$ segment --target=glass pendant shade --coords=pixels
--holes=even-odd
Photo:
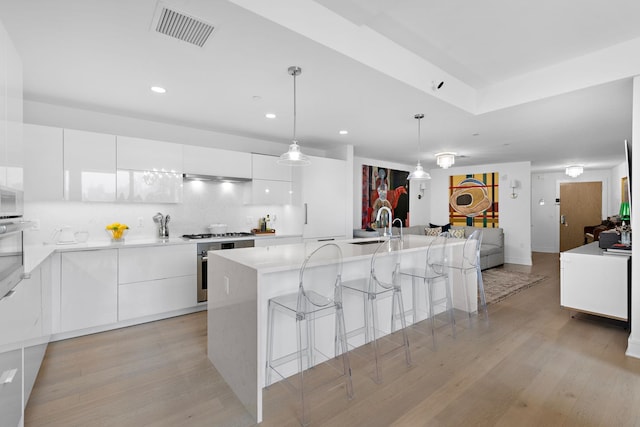
[[[301,74],[301,68],[296,66],[290,66],[288,69],[288,74],[293,76],[293,133],[292,144],[289,145],[288,151],[280,156],[278,160],[278,164],[292,166],[302,166],[310,164],[310,159],[300,151],[300,147],[296,138],[296,121],[297,117],[296,98],[296,77]]]
[[[421,162],[418,162],[414,171],[410,173],[410,174],[407,179],[410,180],[427,180],[431,179],[431,177],[429,173],[425,171],[424,170],[420,163]]]
[[[311,164],[309,158],[300,151],[300,147],[295,140],[290,146],[288,151],[279,157],[278,163],[282,165],[299,166],[307,165]]]
[[[425,171],[421,165],[419,159],[418,161],[415,170],[408,175],[407,180],[428,180],[432,178],[429,173]],[[415,114],[414,118],[418,120],[418,155],[420,155],[420,122],[423,117],[424,119],[424,114]]]

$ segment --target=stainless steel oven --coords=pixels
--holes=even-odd
[[[212,242],[197,243],[197,255],[198,259],[197,266],[197,292],[198,302],[202,302],[207,301],[207,269],[208,259],[207,252],[215,250],[225,250],[239,248],[254,247],[254,240],[243,240]]]
[[[23,239],[23,230],[29,226],[31,222],[23,222],[20,217],[17,218],[4,218],[0,219],[0,299],[5,297],[11,295],[13,289],[22,278],[24,272]]]

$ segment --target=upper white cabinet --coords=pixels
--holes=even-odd
[[[24,137],[25,173],[24,178],[24,201],[63,201],[63,129],[54,127],[25,124],[23,133]]]
[[[269,180],[286,181],[290,182],[292,179],[292,167],[278,164],[277,162],[278,158],[277,156],[273,156],[257,154],[252,154],[252,179]]]
[[[19,190],[23,190],[23,163],[22,140],[23,103],[22,62],[14,46],[4,28],[0,28],[0,185]]]
[[[183,172],[186,174],[206,175],[250,179],[252,176],[252,162],[250,153],[241,152],[203,147],[198,146],[184,145],[183,148],[184,163]]]
[[[310,157],[311,165],[297,168],[295,184],[300,187],[295,190],[296,200],[299,196],[303,211],[303,238],[308,239],[346,238],[347,201],[344,190],[347,177],[346,162],[341,160],[317,157]]]
[[[246,187],[245,200],[245,204],[268,205],[284,205],[292,203],[292,170],[290,166],[279,165],[277,161],[279,157],[259,154],[251,154],[252,162],[252,181],[250,186]]]
[[[64,199],[74,201],[98,201],[103,202],[116,200],[116,140],[114,135],[105,134],[68,129],[64,129],[63,133]]]
[[[183,159],[182,145],[178,144],[152,140],[119,136],[117,138],[117,165],[118,169],[122,169],[144,171],[154,171],[182,173]]]
[[[178,144],[143,139],[118,136],[117,141],[117,201],[152,203],[178,203],[182,201],[182,179],[183,157],[182,145]]]

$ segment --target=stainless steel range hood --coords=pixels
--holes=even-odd
[[[205,175],[197,174],[183,174],[183,180],[198,181],[225,182],[236,183],[244,182],[248,182],[252,180],[251,178],[232,177],[224,176]]]

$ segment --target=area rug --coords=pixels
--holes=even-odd
[[[530,274],[506,270],[498,268],[499,269],[489,269],[482,272],[483,281],[487,304],[491,304],[496,303],[514,294],[541,282],[546,277],[540,275]]]

